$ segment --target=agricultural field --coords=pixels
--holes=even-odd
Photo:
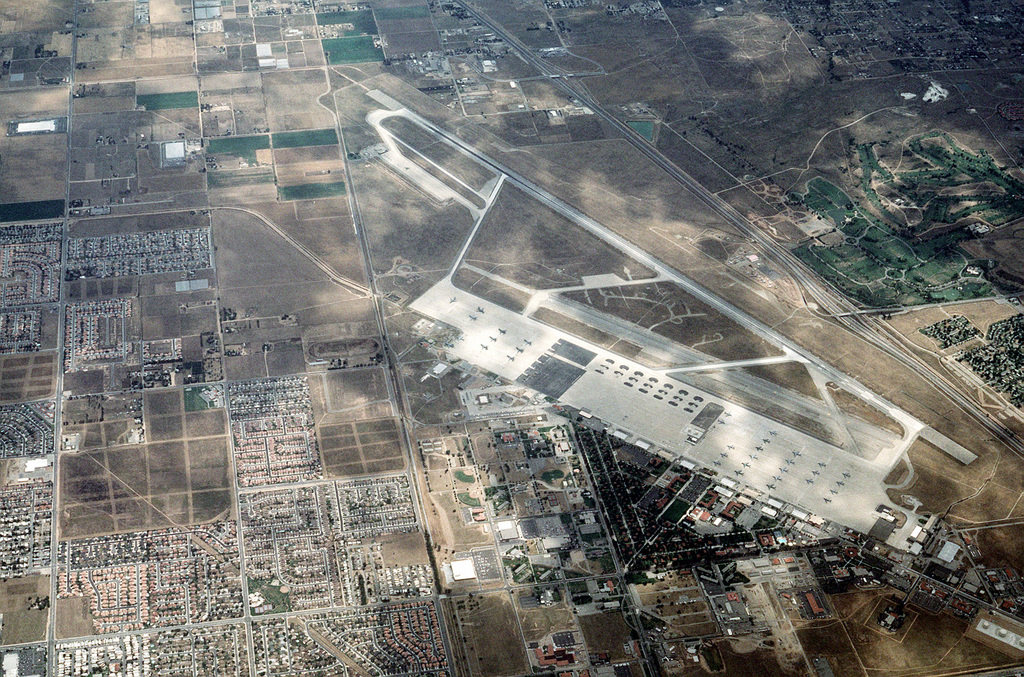
[[[369,10],[357,10],[353,11],[341,11],[320,13],[316,13],[316,22],[320,27],[331,26],[333,31],[338,31],[340,37],[346,37],[376,34],[377,30],[373,12]],[[333,28],[338,26],[342,28]]]
[[[241,155],[251,153],[258,150],[267,149],[271,146],[267,135],[258,135],[249,137],[239,136],[209,139],[206,144],[207,153],[225,153],[235,155]]]
[[[377,47],[373,38],[369,36],[334,38],[321,40],[326,59],[330,65],[375,62],[383,60],[383,52]]]
[[[56,218],[63,214],[65,205],[65,200],[45,200],[41,201],[35,201],[0,204],[0,222],[13,222],[33,220],[43,220]]]
[[[338,138],[335,129],[320,129],[316,130],[274,133],[271,137],[272,142],[275,148],[293,148],[309,146],[334,145],[338,143]]]
[[[298,200],[319,199],[346,195],[346,184],[343,182],[334,182],[332,183],[315,183],[286,186],[280,186],[278,189],[278,194],[281,200],[288,201]]]
[[[136,105],[148,111],[157,111],[198,107],[198,93],[195,91],[184,91],[182,92],[176,92],[160,93],[141,95],[136,95]]]

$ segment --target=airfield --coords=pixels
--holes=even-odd
[[[379,92],[369,92],[369,96],[390,109],[371,112],[366,119],[381,136],[387,149],[380,159],[435,200],[457,199],[471,209],[476,221],[453,266],[443,278],[410,304],[411,309],[457,330],[461,335],[446,346],[450,357],[527,386],[563,404],[583,410],[605,422],[613,434],[648,448],[659,447],[673,457],[709,468],[721,476],[829,520],[867,533],[878,519],[883,506],[895,512],[904,510],[887,499],[884,479],[925,426],[911,416],[874,395],[848,377],[824,365],[663,264],[545,192],[532,185]],[[631,283],[615,274],[585,277],[581,285],[541,291],[513,285],[531,297],[521,313],[457,288],[452,281],[499,190],[509,182],[656,272],[643,282],[666,280],[679,284],[779,347],[780,356],[724,363],[676,345],[666,350],[685,353],[686,367],[651,368],[548,325],[529,315],[538,307],[559,305],[551,292],[594,288]],[[779,401],[813,415],[838,417],[842,446],[819,439],[695,386],[686,374],[785,361],[801,362],[881,409],[903,426],[901,437],[780,388]],[[438,177],[448,173],[438,164],[431,173],[401,155],[406,147],[381,123],[393,116],[405,118],[498,176],[476,191],[459,180],[459,188],[472,191],[483,203],[482,208],[471,204]],[[890,538],[896,544],[915,526],[912,519]],[[700,415],[716,405],[722,408],[719,416]],[[694,431],[694,422],[710,421]]]
[[[462,331],[462,338],[451,347],[450,354],[511,381],[527,384],[567,405],[587,411],[633,441],[660,447],[680,458],[713,469],[723,476],[836,522],[866,532],[880,516],[876,510],[881,504],[900,511],[886,496],[883,480],[916,436],[919,427],[901,438],[881,430],[874,431],[875,457],[870,461],[700,390],[672,371],[651,369],[455,288],[445,279],[410,305],[414,310]],[[707,404],[720,404],[724,412],[696,445],[687,442],[686,430]],[[577,361],[563,357],[558,353],[578,355]],[[666,392],[659,401],[652,395]]]

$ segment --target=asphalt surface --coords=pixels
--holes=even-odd
[[[783,246],[752,224],[727,203],[709,190],[659,152],[638,133],[606,110],[585,89],[582,84],[563,73],[533,52],[500,24],[464,0],[452,0],[509,45],[530,65],[549,78],[550,83],[592,110],[616,130],[641,153],[685,187],[704,204],[769,252],[803,288],[806,294],[816,302],[824,317],[835,318],[841,325],[914,372],[946,396],[1019,456],[1024,457],[1024,444],[1017,436],[989,418],[984,410],[952,385],[945,377],[908,354],[894,341],[879,319],[861,314],[861,309],[830,288],[809,271]]]

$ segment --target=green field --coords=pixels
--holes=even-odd
[[[236,136],[211,138],[206,141],[206,149],[208,153],[224,153],[238,155],[248,155],[257,150],[266,149],[270,147],[269,135],[258,135],[256,136]]]
[[[272,135],[273,144],[275,148],[290,148],[327,145],[334,145],[338,144],[338,139],[335,129],[325,129],[276,133]]]
[[[346,186],[344,182],[336,182],[334,183],[306,184],[279,187],[278,192],[280,199],[288,201],[293,200],[315,199],[333,197],[346,194]]]
[[[206,173],[208,188],[214,189],[219,188],[228,188],[252,185],[258,185],[270,183],[274,183],[275,179],[274,173],[272,169],[267,168],[266,170],[254,174],[235,171],[219,171]]]
[[[1024,191],[1024,184],[998,169],[985,154],[975,155],[958,148],[943,134],[930,134],[913,140],[908,144],[920,161],[934,165],[932,169],[892,172],[879,164],[871,143],[857,146],[863,204],[858,204],[840,188],[818,177],[807,184],[805,193],[792,198],[831,222],[845,237],[842,243],[810,241],[794,249],[794,254],[847,295],[869,307],[906,306],[983,297],[992,294],[992,284],[965,271],[972,263],[958,245],[971,236],[964,219],[967,215],[982,216],[994,226],[1024,216],[1024,205],[1011,197]],[[901,216],[894,213],[900,204],[921,210],[920,223],[909,227]],[[880,183],[899,195],[901,202],[885,203],[875,189]],[[965,195],[938,195],[945,188],[971,184]],[[983,187],[984,180],[1000,187],[995,191]]]
[[[475,482],[475,478],[471,475],[461,470],[456,470],[452,473],[454,477],[461,482],[471,484]]]
[[[136,96],[136,105],[143,107],[148,111],[190,108],[198,108],[198,93],[195,91],[178,92],[143,95]]]
[[[463,492],[457,494],[457,497],[460,502],[468,506],[473,507],[479,507],[481,504],[479,500],[473,497],[469,493]]]
[[[11,222],[58,218],[64,216],[65,200],[48,200],[40,201],[0,204],[0,222]]]
[[[383,8],[379,8],[375,10],[376,17],[381,21],[417,19],[430,17],[429,9],[424,5],[418,6]]]
[[[351,23],[352,29],[344,29],[339,32],[345,37],[367,35],[373,35],[378,33],[372,10],[358,10],[356,11],[347,11],[323,13],[316,14],[316,21],[319,26],[337,26]]]
[[[213,391],[219,389],[215,386],[202,385],[204,386],[196,386],[186,387],[183,392],[184,402],[184,407],[186,412],[202,411],[211,408],[215,408],[213,404],[202,397],[203,390],[208,390]]]
[[[649,141],[653,141],[654,135],[654,121],[628,121],[627,125],[643,136]]]
[[[321,40],[323,49],[330,65],[383,61],[383,52],[374,45],[373,38],[368,36],[361,37],[333,38]]]
[[[662,519],[673,523],[678,522],[689,509],[690,505],[684,501],[677,499],[671,504],[669,506],[662,516]]]
[[[291,610],[291,605],[290,596],[286,593],[282,593],[280,587],[271,585],[269,581],[257,579],[249,578],[248,587],[250,594],[257,591],[261,593],[268,604],[273,607],[265,613],[279,613]]]
[[[558,469],[543,472],[540,479],[547,484],[554,485],[556,482],[564,477],[564,472]]]

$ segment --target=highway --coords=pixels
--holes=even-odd
[[[571,79],[540,57],[500,24],[465,0],[452,0],[504,41],[527,63],[549,78],[551,84],[589,108],[615,129],[642,154],[689,190],[697,199],[763,248],[798,282],[823,312],[821,317],[835,319],[841,325],[914,372],[932,385],[1019,456],[1024,457],[1024,443],[1004,427],[990,419],[984,410],[952,385],[945,377],[907,353],[892,340],[878,319],[860,314],[861,309],[837,292],[832,291],[783,246],[747,220],[729,204],[713,193],[663,155],[643,137],[608,111],[577,82]],[[820,364],[821,360],[813,359],[813,363]]]

